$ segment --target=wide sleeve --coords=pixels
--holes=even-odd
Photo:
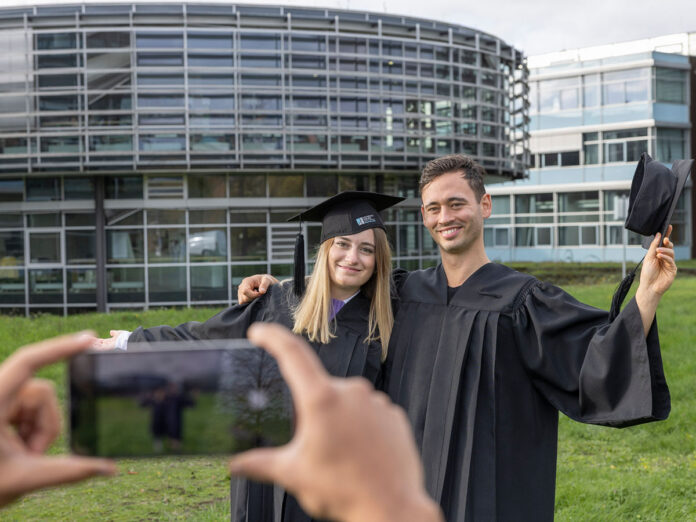
[[[260,319],[268,300],[266,294],[250,303],[243,305],[236,305],[226,309],[204,322],[187,322],[174,327],[165,325],[148,328],[139,327],[131,333],[128,342],[144,342],[213,339],[241,338],[246,336],[246,331],[251,324]]]
[[[667,418],[670,410],[670,397],[663,371],[656,321],[654,321],[646,339],[637,302],[633,298],[613,322],[609,321],[608,312],[581,303],[559,288],[545,283],[536,282],[524,290],[518,298],[513,313],[513,328],[515,340],[525,366],[540,393],[556,408],[570,417],[581,422],[621,427]]]

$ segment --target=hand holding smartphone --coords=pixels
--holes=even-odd
[[[101,352],[93,351],[82,353],[69,362],[70,444],[75,454],[129,457],[181,454],[219,454],[234,453],[256,447],[283,445],[292,438],[294,421],[291,396],[274,360],[269,354],[245,340],[185,341],[129,344],[128,351]]]

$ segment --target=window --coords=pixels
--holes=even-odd
[[[682,104],[686,103],[686,71],[682,70],[672,69],[658,67],[655,69],[656,101],[662,102]]]
[[[631,69],[620,71],[602,73],[603,89],[603,105],[608,105],[628,103],[640,101],[647,101],[649,96],[649,75],[650,69],[644,68],[639,69]]]
[[[562,110],[575,109],[579,107],[580,94],[579,90],[580,84],[580,77],[552,80],[539,81],[539,112],[553,112]]]
[[[685,158],[685,131],[680,129],[657,128],[657,148],[655,160],[666,163]]]

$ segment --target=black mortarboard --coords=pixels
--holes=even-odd
[[[692,167],[693,160],[678,160],[674,162],[671,169],[659,162],[652,159],[645,151],[641,156],[635,171],[630,192],[628,213],[625,224],[625,228],[644,236],[642,243],[643,248],[648,249],[654,237],[658,233],[664,238],[669,226],[671,219]],[[621,305],[631,286],[642,259],[631,272],[622,280],[613,296],[610,312],[610,321],[618,315]]]
[[[365,191],[344,191],[292,217],[287,221],[310,221],[322,223],[321,242],[342,235],[352,235],[373,228],[386,229],[379,212],[404,200],[406,198]],[[304,240],[301,230],[296,239],[294,257],[294,291],[297,296],[301,296],[304,292],[305,263],[304,258]]]

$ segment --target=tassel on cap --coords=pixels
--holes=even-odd
[[[300,227],[300,231],[296,237],[294,249],[294,265],[293,288],[294,293],[298,298],[303,296],[305,289],[305,270],[304,247],[304,238]]]
[[[612,321],[617,317],[621,309],[621,306],[631,287],[636,275],[636,273],[643,260],[641,260],[631,272],[627,274],[625,278],[619,284],[613,296],[609,316],[609,320]]]

